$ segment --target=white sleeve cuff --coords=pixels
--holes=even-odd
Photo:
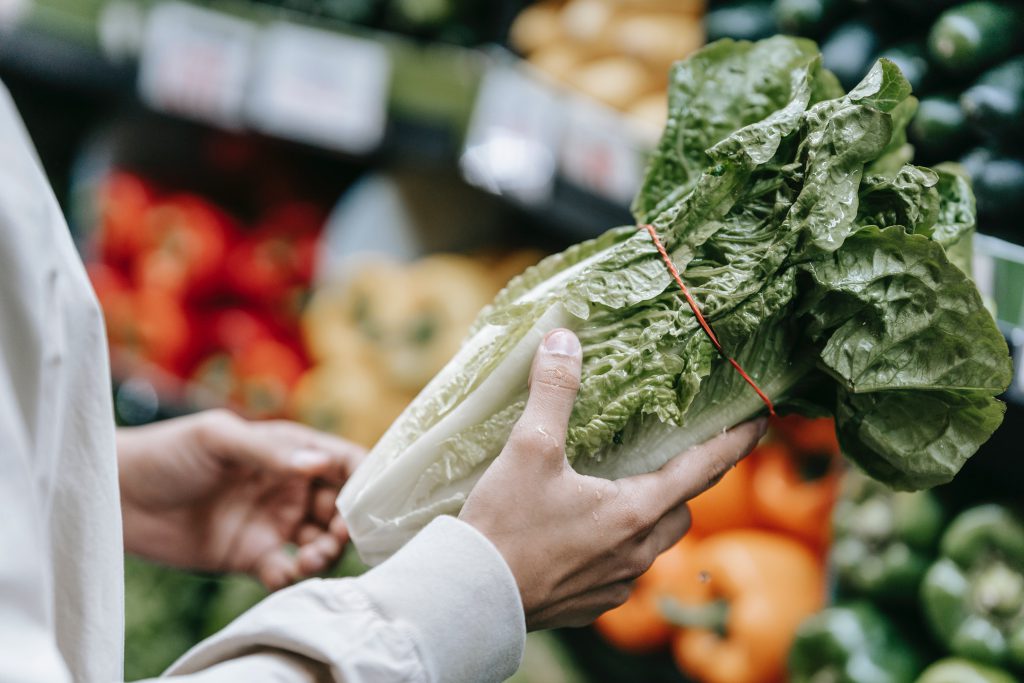
[[[442,516],[432,522],[392,557],[356,581],[387,618],[404,621],[413,631],[431,681],[503,681],[514,673],[520,665],[525,641],[525,619],[518,586],[504,559],[493,544],[473,527],[452,517]]]
[[[520,665],[525,641],[525,620],[518,588],[504,559],[490,541],[467,524],[450,517],[437,518],[386,562],[357,579],[310,580],[271,595],[218,633],[195,646],[167,671],[165,677],[202,673],[198,681],[307,681],[312,669],[344,683],[388,683],[392,681],[427,681],[433,683],[497,683],[511,676]],[[291,673],[272,672],[251,655],[276,651],[275,665]]]

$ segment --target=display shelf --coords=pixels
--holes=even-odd
[[[233,130],[253,131],[357,157],[383,153],[456,158],[485,61],[478,51],[451,45],[423,42],[390,33],[363,29],[251,2],[221,2],[203,5],[173,1],[146,4],[129,2],[51,3],[42,0],[14,19],[0,20],[0,70],[22,74],[64,87],[127,90],[157,111]]]
[[[77,5],[42,1],[3,33],[0,42],[0,69],[70,88],[126,91],[159,112],[228,129],[253,131],[355,157],[378,156],[459,162],[468,181],[504,198],[553,225],[563,239],[583,239],[630,220],[626,208],[638,185],[647,152],[653,146],[658,131],[643,129],[611,110],[555,84],[502,48],[475,49],[418,41],[393,34],[352,27],[250,2],[220,2],[203,5],[175,1],[140,4],[115,0]],[[518,167],[508,168],[510,145],[519,145]]]
[[[113,91],[131,91],[135,70],[134,64],[129,62],[117,63],[106,58],[95,48],[75,40],[71,40],[38,27],[26,26],[7,32],[0,31],[0,68],[23,77],[38,80],[63,88],[104,92]]]

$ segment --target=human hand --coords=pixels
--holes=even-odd
[[[363,457],[363,448],[295,423],[283,421],[249,422],[227,411],[210,411],[142,427],[118,430],[119,470],[126,550],[155,561],[194,569],[250,573],[272,590],[321,571],[338,558],[349,535],[334,505],[338,492]],[[297,553],[289,553],[289,545],[299,546]]]
[[[633,580],[649,567],[657,555],[674,544],[689,529],[691,518],[685,502],[712,485],[755,445],[766,430],[766,420],[750,421],[674,458],[656,472],[612,481],[579,474],[569,466],[564,449],[568,423],[580,382],[582,353],[578,339],[568,330],[555,330],[547,335],[533,363],[528,403],[505,447],[474,488],[459,516],[491,540],[506,560],[519,587],[529,630],[586,624],[628,598]]]

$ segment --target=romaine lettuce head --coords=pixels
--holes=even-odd
[[[858,86],[845,95],[810,40],[777,37],[755,43],[720,40],[674,66],[671,76],[669,120],[633,207],[638,225],[653,224],[721,342],[780,408],[816,415],[835,415],[842,451],[869,474],[898,489],[924,488],[948,481],[1000,424],[1005,407],[994,398],[1009,386],[1011,367],[1008,349],[965,269],[976,215],[968,182],[950,170],[912,166],[904,130],[916,107],[907,82],[893,63],[881,59]],[[651,471],[675,455],[766,409],[752,388],[719,356],[678,291],[647,232],[627,225],[550,257],[513,280],[481,314],[460,352],[398,418],[345,488],[338,501],[360,555],[371,564],[384,559],[436,515],[457,513],[477,479],[500,451],[526,403],[529,364],[542,337],[557,326],[575,330],[583,345],[582,385],[570,422],[566,450],[574,469],[609,479]]]

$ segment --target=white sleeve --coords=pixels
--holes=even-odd
[[[48,578],[44,513],[37,499],[40,494],[37,477],[29,457],[30,447],[18,400],[8,370],[13,359],[8,357],[10,350],[5,348],[0,334],[0,507],[3,511],[3,519],[0,523],[0,642],[0,681],[7,683],[59,683],[72,680],[57,647],[52,625],[52,606],[48,598],[53,592],[46,583]],[[7,294],[0,292],[0,325],[11,319],[3,298]]]
[[[512,675],[519,666],[525,640],[525,620],[517,586],[506,563],[495,547],[472,527],[449,516],[434,521],[390,559],[358,579],[310,580],[272,595],[212,637],[197,645],[170,668],[165,676],[182,677],[182,683],[330,681],[349,683],[405,681],[431,683],[500,682]]]

